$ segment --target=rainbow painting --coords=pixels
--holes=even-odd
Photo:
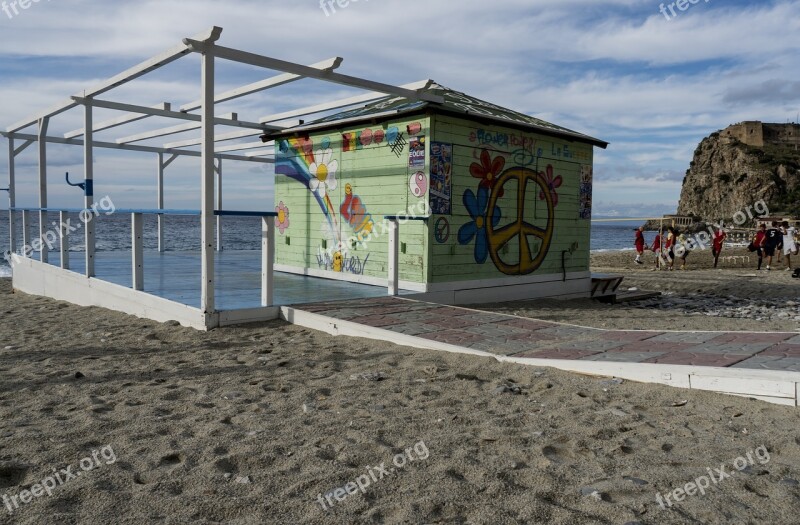
[[[310,183],[312,176],[310,166],[315,163],[314,146],[313,141],[307,138],[291,138],[280,141],[276,156],[275,171],[276,175],[285,175],[303,184],[314,196],[328,223],[336,241],[341,242],[341,233],[339,228],[335,209],[327,193],[322,198],[317,191],[311,190]],[[329,148],[331,143],[325,139],[321,143],[322,150]]]

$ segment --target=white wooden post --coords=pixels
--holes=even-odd
[[[399,224],[396,218],[389,219],[388,266],[388,294],[391,296],[398,296],[399,270]]]
[[[214,161],[214,102],[215,68],[213,50],[213,44],[208,44],[201,61],[201,99],[202,103],[201,110],[202,125],[201,162],[201,272],[202,279],[201,292],[201,310],[206,313],[215,312],[214,273]]]
[[[140,213],[132,213],[132,289],[141,291],[144,290],[143,275],[144,277],[143,266],[143,215]]]
[[[68,236],[69,234],[67,226],[68,216],[67,212],[61,211],[59,214],[59,227],[60,249],[60,265],[62,269],[69,269],[70,266],[69,261],[69,240]]]
[[[88,211],[94,203],[93,190],[93,117],[92,112],[93,106],[90,104],[85,104],[84,109],[84,182],[85,186],[84,205],[84,209]],[[92,217],[83,226],[85,233],[85,273],[86,277],[95,277],[95,229],[94,218],[87,212],[81,216]]]
[[[9,206],[9,252],[14,253],[16,249],[15,213],[13,210],[16,206],[15,201],[15,163],[14,138],[8,138],[8,151],[9,173],[9,184],[8,188]]]
[[[30,232],[31,221],[30,216],[31,211],[25,210],[22,213],[22,231],[23,237],[22,241],[23,243],[22,252],[23,256],[28,257],[33,251],[29,249],[31,245]]]
[[[46,237],[48,223],[47,212],[43,210],[48,207],[47,190],[46,143],[47,130],[49,125],[49,117],[38,119],[38,171],[39,193],[39,239],[41,244],[40,253],[40,258],[41,262],[48,262],[48,247],[45,241]]]
[[[262,217],[262,306],[272,306],[274,299],[274,274],[273,269],[275,249],[275,218],[272,216]]]
[[[217,210],[222,210],[222,159],[219,157],[217,164],[216,172],[217,176]],[[216,248],[218,252],[223,251],[222,236],[222,216],[218,215],[216,218]]]
[[[164,204],[164,194],[163,190],[164,176],[164,164],[163,153],[158,153],[157,192],[157,207],[159,210],[163,210]],[[164,216],[160,214],[157,217],[157,228],[158,248],[158,252],[164,252],[165,248],[164,243],[164,233],[163,228]]]

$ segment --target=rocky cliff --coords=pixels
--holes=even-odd
[[[684,179],[678,210],[678,215],[690,215],[709,220],[731,219],[736,212],[747,209],[763,198],[772,214],[787,214],[800,215],[800,153],[796,146],[784,140],[770,141],[766,136],[760,146],[745,144],[725,130],[712,134],[700,142]]]

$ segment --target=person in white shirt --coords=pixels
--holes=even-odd
[[[797,255],[798,250],[795,240],[795,235],[796,231],[794,227],[791,227],[788,221],[783,221],[781,230],[783,234],[783,250],[786,260],[786,270],[792,271],[791,260],[791,255]]]

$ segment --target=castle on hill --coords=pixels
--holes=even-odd
[[[746,121],[731,125],[721,131],[721,137],[731,139],[735,139],[744,144],[755,147],[764,147],[765,144],[771,144],[793,146],[798,147],[800,144],[800,124],[792,123],[783,124],[767,123],[763,123],[759,121]]]

